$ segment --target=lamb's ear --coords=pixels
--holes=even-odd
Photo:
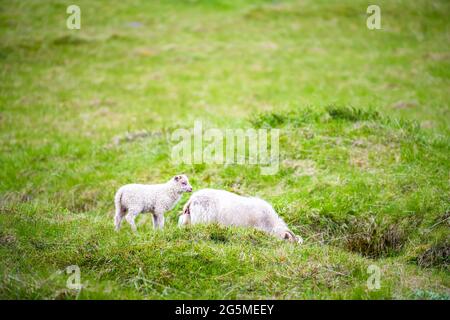
[[[288,241],[291,242],[296,242],[298,241],[296,236],[290,231],[286,231],[284,234],[283,239]]]
[[[177,181],[179,181],[181,177],[182,176],[175,176],[174,180]]]

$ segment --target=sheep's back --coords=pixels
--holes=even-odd
[[[241,196],[224,190],[206,189],[195,192],[191,199],[191,203],[190,208],[192,223],[201,222],[205,223],[212,222],[216,222],[225,225],[243,226],[254,227],[270,232],[275,227],[279,220],[278,216],[271,206],[264,200],[257,198]]]
[[[160,187],[159,185],[153,185],[133,184],[129,184],[121,187],[118,191],[121,192],[121,201],[124,206],[128,208],[133,207],[145,207],[152,204],[155,200],[158,194]]]

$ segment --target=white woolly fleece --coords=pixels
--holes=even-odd
[[[302,243],[303,241],[300,237],[296,237],[289,229],[284,221],[278,215],[269,203],[261,199],[253,197],[244,197],[224,190],[208,189],[203,189],[194,193],[190,198],[184,207],[183,213],[180,217],[179,221],[179,225],[195,224],[200,223],[216,223],[227,226],[236,226],[253,227],[268,233],[282,239]]]
[[[136,230],[134,219],[139,213],[149,212],[153,214],[155,228],[163,228],[164,220],[163,214],[172,209],[180,199],[184,192],[191,192],[192,188],[188,182],[188,178],[184,175],[180,175],[174,177],[166,183],[162,184],[147,185],[141,184],[130,184],[122,186],[117,192],[115,196],[115,208],[116,206],[115,222],[116,230],[120,229],[121,220],[125,215],[133,230]]]

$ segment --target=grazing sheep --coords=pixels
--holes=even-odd
[[[194,193],[190,198],[184,207],[183,212],[179,219],[179,226],[191,224],[204,223],[216,223],[226,225],[252,227],[261,230],[281,239],[287,240],[291,242],[303,243],[303,239],[294,235],[289,229],[286,224],[277,214],[270,204],[263,200],[258,198],[240,196],[233,193],[222,190],[208,189],[203,189]]]
[[[148,185],[138,184],[130,184],[122,186],[117,192],[115,196],[115,207],[116,211],[114,220],[116,232],[120,229],[122,219],[125,216],[133,231],[136,231],[135,218],[140,213],[151,212],[153,216],[153,224],[155,229],[164,227],[164,213],[172,209],[179,200],[184,192],[192,192],[192,188],[186,175],[177,175],[167,182],[163,184]]]

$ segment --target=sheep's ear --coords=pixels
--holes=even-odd
[[[292,232],[288,231],[287,230],[284,234],[283,239],[288,241],[291,242],[297,242],[297,238],[296,237]]]
[[[182,176],[175,176],[174,180],[175,178],[175,181],[179,181],[181,177]]]

